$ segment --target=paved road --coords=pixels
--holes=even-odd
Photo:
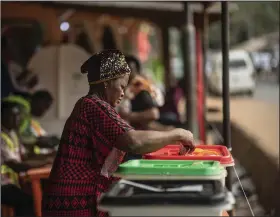
[[[266,102],[271,104],[275,104],[279,105],[279,84],[274,81],[269,81],[265,80],[267,81],[258,81],[256,85],[255,93],[254,94],[253,99],[260,101]],[[249,98],[247,97],[249,96],[237,94],[239,95],[230,96],[232,100],[236,100],[244,98]]]
[[[234,112],[239,111],[233,106],[237,103],[240,103],[237,105],[242,107],[241,111],[241,115],[235,117],[243,121],[244,116],[248,116],[251,124],[255,119],[250,119],[250,113],[246,112],[244,108],[250,104],[250,101],[259,101],[264,102],[262,107],[266,107],[265,111],[271,112],[272,117],[276,117],[278,112],[279,104],[279,85],[274,81],[269,81],[259,81],[257,84],[255,93],[252,99],[251,99],[246,96],[242,97],[242,96],[231,97],[231,112],[234,117]],[[254,184],[249,176],[245,178],[240,181],[245,189],[250,204],[255,215],[256,216],[264,216],[265,212],[259,203],[257,195],[254,188]],[[252,216],[249,206],[240,187],[238,180],[234,184],[236,200],[236,216]],[[259,121],[255,121],[261,123],[266,126],[271,126],[271,124],[266,123],[270,121],[278,128],[277,133],[279,129],[279,125],[277,125],[279,117],[277,118],[266,118],[261,115],[256,119]],[[279,144],[276,141],[277,132],[275,135],[275,129],[269,128],[263,131],[268,131],[273,134],[267,138],[271,140],[268,144],[273,143]],[[209,101],[209,105],[220,105],[221,108],[221,98],[215,98]],[[239,176],[244,173],[244,169],[241,165],[237,164],[236,166],[237,172]],[[265,113],[262,108],[262,112],[259,112],[260,107],[257,108],[257,114],[263,114]],[[261,106],[256,102],[254,103],[259,106]],[[251,110],[252,105],[248,110]],[[236,176],[233,177],[237,180]],[[239,191],[235,190],[239,189]],[[248,100],[245,99],[248,98]]]
[[[274,81],[259,81],[257,84],[255,93],[254,95],[254,99],[264,101],[269,103],[278,104],[279,106],[279,84],[278,84]]]
[[[276,82],[275,79],[270,79],[272,80],[266,80],[258,81],[256,85],[255,93],[254,94],[253,99],[260,101],[266,102],[271,104],[275,104],[279,105],[279,83]],[[231,96],[231,100],[236,100],[246,98],[249,96],[237,94],[239,95],[235,95]],[[211,93],[211,98],[214,98],[218,100],[221,100],[222,97],[220,96],[213,96]]]

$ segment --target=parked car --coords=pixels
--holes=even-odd
[[[233,50],[229,52],[229,86],[231,94],[239,93],[243,93],[247,94],[251,96],[254,94],[256,84],[255,73],[255,69],[252,61],[249,55],[249,53],[243,50]],[[219,53],[213,54],[211,58],[212,66],[212,71],[208,77],[209,88],[211,92],[221,95],[222,93],[222,55],[220,51]]]

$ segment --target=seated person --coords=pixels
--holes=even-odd
[[[158,111],[158,106],[156,102],[154,97],[154,93],[151,87],[149,82],[141,76],[138,75],[131,80],[126,91],[127,98],[129,98],[130,102],[130,112],[132,113],[130,117],[130,122],[136,129],[147,130],[149,129],[149,123],[158,119],[159,109]],[[138,120],[133,119],[133,113],[139,115],[140,120],[136,121]]]
[[[27,161],[22,161],[24,150],[20,143],[18,138],[17,133],[19,126],[20,118],[20,114],[17,103],[2,102],[1,107],[1,171],[1,203],[13,207],[15,210],[15,216],[34,216],[33,209],[33,203],[32,196],[25,193],[20,187],[18,173],[27,171],[29,169],[35,167],[40,167],[45,165],[49,163],[48,160],[37,162],[33,166]]]
[[[117,109],[122,118],[123,118],[127,121],[137,129],[147,129],[149,123],[158,119],[159,113],[158,107],[153,97],[153,93],[152,88],[150,82],[146,79],[139,75],[140,66],[139,62],[136,58],[131,56],[127,56],[126,60],[128,64],[131,69],[131,72],[128,87],[125,94],[125,99],[123,99],[121,103]]]
[[[25,97],[17,95],[13,95],[8,97],[4,99],[4,101],[17,103],[20,107],[21,115],[21,122],[19,131],[22,143],[24,144],[30,153],[41,154],[48,154],[53,152],[53,148],[58,145],[59,139],[54,136],[48,136],[44,129],[42,128],[40,124],[36,119],[37,118],[42,117],[45,113],[50,107],[52,105],[53,99],[51,95],[48,91],[44,90],[40,90],[29,96],[25,96]]]
[[[126,95],[117,109],[121,117],[130,123],[135,129],[142,130],[149,130],[149,124],[159,118],[159,113],[158,106],[154,97],[155,95],[151,84],[148,80],[143,77],[139,75],[140,65],[136,58],[132,57],[126,57],[126,60],[131,69],[131,72],[128,87],[126,91]],[[143,157],[140,155],[127,155],[125,160],[133,159]]]
[[[143,78],[148,82],[150,87],[153,92],[153,97],[158,106],[160,107],[164,105],[164,96],[162,90],[151,80],[147,74],[143,73],[142,72],[142,68],[140,62],[135,56],[129,55],[130,56],[126,56],[126,61],[129,62],[129,65],[132,71],[133,71],[131,77],[130,75],[130,80],[137,75],[141,76]]]
[[[170,88],[166,93],[165,99],[165,103],[160,109],[160,117],[159,122],[164,125],[170,125],[181,128],[184,127],[181,121],[180,115],[178,107],[181,100],[183,99],[184,95],[183,90],[176,80],[175,81],[175,77],[171,87]]]
[[[1,59],[1,99],[5,98],[12,94],[17,95],[25,95],[31,92],[35,88],[38,83],[38,76],[29,70],[25,69],[12,59],[11,51],[10,46],[13,45],[9,35],[9,30],[7,29],[1,33],[1,50],[2,54]]]
[[[131,73],[128,87],[126,93],[126,95],[118,109],[119,114],[132,125],[137,129],[155,130],[160,131],[164,131],[173,129],[173,126],[167,126],[163,125],[157,121],[159,117],[159,109],[164,103],[164,97],[160,89],[155,86],[148,78],[141,73],[141,66],[139,61],[136,57],[132,56],[126,56],[126,60],[132,72]]]

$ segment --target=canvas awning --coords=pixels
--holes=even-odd
[[[109,14],[113,16],[124,17],[131,17],[146,20],[154,23],[160,25],[181,27],[184,23],[185,19],[185,15],[183,2],[139,2],[135,1],[125,2],[99,1],[52,1],[50,2],[44,2],[44,4],[50,5],[62,8],[67,8],[69,9],[74,8],[82,10],[86,10],[95,13]],[[221,6],[220,2],[192,2],[190,7],[194,14],[194,21],[196,26],[202,25],[203,19],[204,5],[208,6],[207,7],[207,11],[209,18],[209,22],[216,21],[220,19],[221,10]],[[230,3],[229,6],[230,13],[239,9],[236,3]]]

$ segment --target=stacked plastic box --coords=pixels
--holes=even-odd
[[[111,216],[139,216],[139,208],[141,211],[141,216],[221,216],[224,211],[231,210],[234,204],[234,199],[231,193],[227,191],[224,185],[225,181],[226,173],[225,167],[235,165],[232,157],[226,147],[222,146],[198,146],[193,155],[179,156],[180,145],[169,145],[159,151],[145,155],[143,160],[132,160],[125,163],[121,164],[114,176],[121,177],[120,181],[112,186],[109,192],[101,196],[99,208],[109,212]]]

